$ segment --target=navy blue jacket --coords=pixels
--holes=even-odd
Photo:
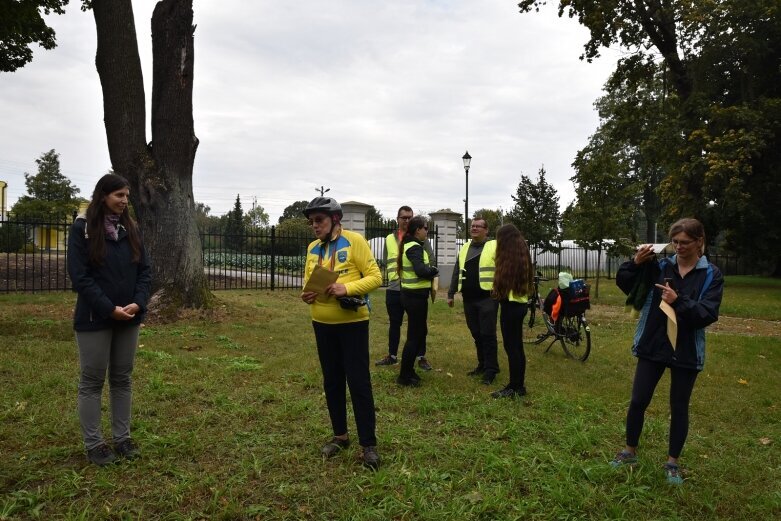
[[[73,223],[68,240],[67,266],[73,289],[78,295],[74,316],[74,330],[79,331],[92,331],[111,328],[116,325],[141,323],[145,313],[151,285],[151,269],[148,255],[142,245],[139,263],[132,263],[132,251],[126,230],[121,225],[118,231],[118,240],[105,239],[105,260],[101,266],[92,266],[89,260],[88,243],[91,239],[86,237],[86,220],[80,216]],[[110,317],[116,306],[123,307],[133,303],[139,305],[141,309],[134,318],[128,321],[117,321]]]
[[[676,313],[678,330],[675,351],[667,337],[667,317],[659,308],[662,293],[658,288],[652,287],[644,304],[634,337],[633,354],[638,357],[662,363],[671,367],[702,370],[705,358],[705,327],[717,321],[723,292],[723,277],[719,269],[708,262],[705,256],[701,256],[694,268],[683,277],[678,273],[677,256],[656,262],[652,261],[653,274],[652,281],[663,285],[665,277],[672,279],[670,285],[678,295],[672,306]],[[637,265],[631,260],[621,265],[616,276],[616,283],[625,294],[629,294],[635,282],[636,277],[640,276],[642,265]]]

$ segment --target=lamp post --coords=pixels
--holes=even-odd
[[[467,150],[462,158],[465,172],[466,185],[465,196],[465,212],[464,216],[465,228],[465,238],[469,240],[470,234],[469,224],[468,209],[468,175],[471,162],[471,157]]]
[[[323,194],[326,193],[330,191],[330,188],[325,188],[325,187],[321,185],[320,187],[316,187],[315,190],[318,192],[320,192],[321,197],[325,195]]]

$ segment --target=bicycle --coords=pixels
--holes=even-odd
[[[543,277],[541,272],[537,271],[533,279],[533,291],[528,300],[528,312],[529,316],[528,321],[528,328],[534,328],[536,317],[536,313],[539,308],[542,313],[542,302],[539,295],[539,283],[542,281],[548,281],[549,279]]]
[[[583,293],[572,299],[568,290],[557,290],[562,300],[558,318],[555,322],[550,315],[544,311],[544,303],[539,294],[539,282],[549,280],[544,278],[538,271],[534,279],[534,289],[529,301],[529,328],[533,327],[538,310],[546,327],[546,332],[539,334],[534,343],[537,345],[552,337],[552,339],[545,352],[549,351],[556,342],[560,343],[566,355],[576,360],[586,361],[590,354],[591,348],[591,342],[590,327],[585,315],[586,311],[590,306],[588,292],[589,286],[584,286]]]

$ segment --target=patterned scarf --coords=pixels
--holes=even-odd
[[[104,220],[104,227],[106,236],[112,240],[117,241],[118,239],[118,224],[120,219],[120,215],[106,214]]]

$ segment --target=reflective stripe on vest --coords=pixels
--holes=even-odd
[[[484,246],[479,259],[479,267],[478,280],[481,289],[489,291],[492,289],[495,270],[495,260],[496,240],[487,240]],[[458,291],[461,292],[462,283],[465,278],[465,270],[466,258],[471,242],[470,240],[462,246],[459,255],[459,266],[461,273],[458,280]]]
[[[412,241],[404,244],[404,254],[402,258],[402,268],[401,285],[402,289],[426,289],[431,287],[432,281],[428,279],[419,278],[416,274],[412,263],[407,256],[407,251],[414,246],[421,246],[416,242]],[[428,253],[423,247],[423,260],[425,265],[429,267],[429,258]]]
[[[398,253],[398,243],[395,232],[386,237],[385,245],[386,247],[386,273],[388,281],[393,281],[398,279],[397,265]]]

